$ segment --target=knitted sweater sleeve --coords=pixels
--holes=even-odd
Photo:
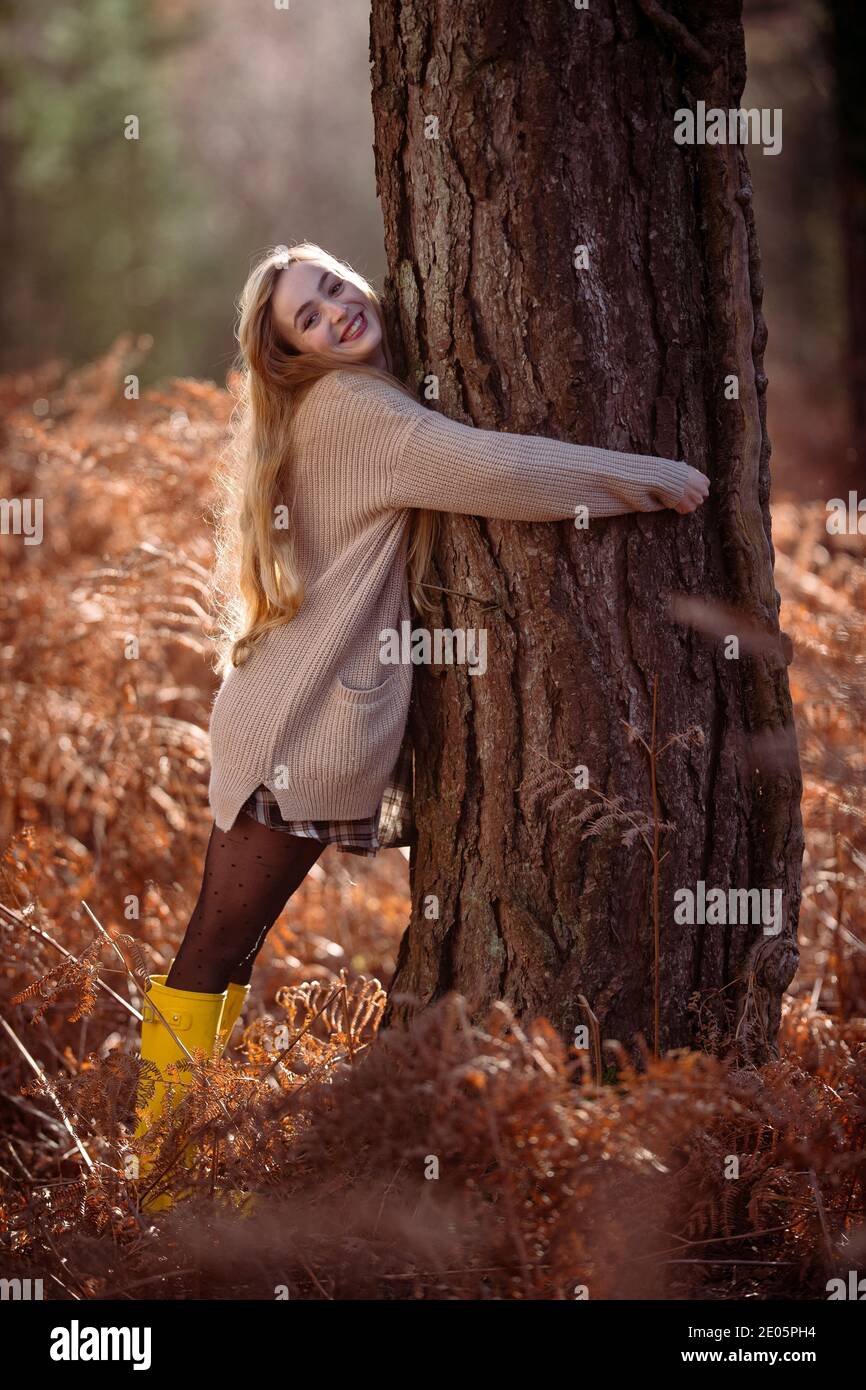
[[[575,517],[577,507],[586,506],[588,517],[604,517],[631,512],[647,512],[674,506],[682,497],[689,469],[684,462],[575,444],[546,437],[485,430],[460,423],[419,405],[416,421],[403,434],[399,447],[391,453],[390,502],[393,507],[421,508],[518,521],[551,521]]]
[[[585,506],[590,518],[673,507],[681,500],[689,470],[684,462],[581,445],[541,436],[486,430],[459,422],[424,406],[414,398],[372,374],[341,367],[325,375],[320,411],[314,413],[315,432],[325,453],[349,471],[344,484],[355,494],[360,487],[380,506],[398,509],[418,508],[518,521],[553,521],[574,518],[578,507]]]

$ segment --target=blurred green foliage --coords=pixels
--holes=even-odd
[[[4,217],[3,239],[12,269],[4,299],[8,327],[3,333],[0,365],[8,371],[58,354],[77,362],[89,359],[125,330],[153,335],[154,346],[141,377],[153,380],[182,362],[188,338],[184,315],[195,312],[197,296],[213,278],[219,250],[195,234],[208,191],[186,166],[165,77],[172,55],[201,36],[204,24],[198,11],[161,9],[147,0],[89,0],[82,6],[67,3],[36,9],[25,0],[2,0],[0,139]],[[198,328],[226,338],[225,305],[212,304],[213,323]],[[138,138],[129,138],[132,117],[138,118]],[[21,340],[26,340],[26,358],[22,363]]]

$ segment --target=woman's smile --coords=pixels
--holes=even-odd
[[[364,311],[360,310],[352,319],[343,333],[340,340],[343,342],[356,340],[366,330],[367,322]]]

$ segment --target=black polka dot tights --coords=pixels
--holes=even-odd
[[[226,833],[212,825],[199,897],[166,983],[170,988],[221,993],[229,983],[248,984],[257,955],[272,925],[325,847],[323,843],[263,825],[242,811]]]

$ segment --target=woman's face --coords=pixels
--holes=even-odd
[[[365,298],[358,287],[319,263],[298,261],[284,269],[278,277],[272,298],[272,312],[275,324],[290,345],[301,352],[317,351],[349,361],[362,361],[385,367],[380,321],[374,307]]]

